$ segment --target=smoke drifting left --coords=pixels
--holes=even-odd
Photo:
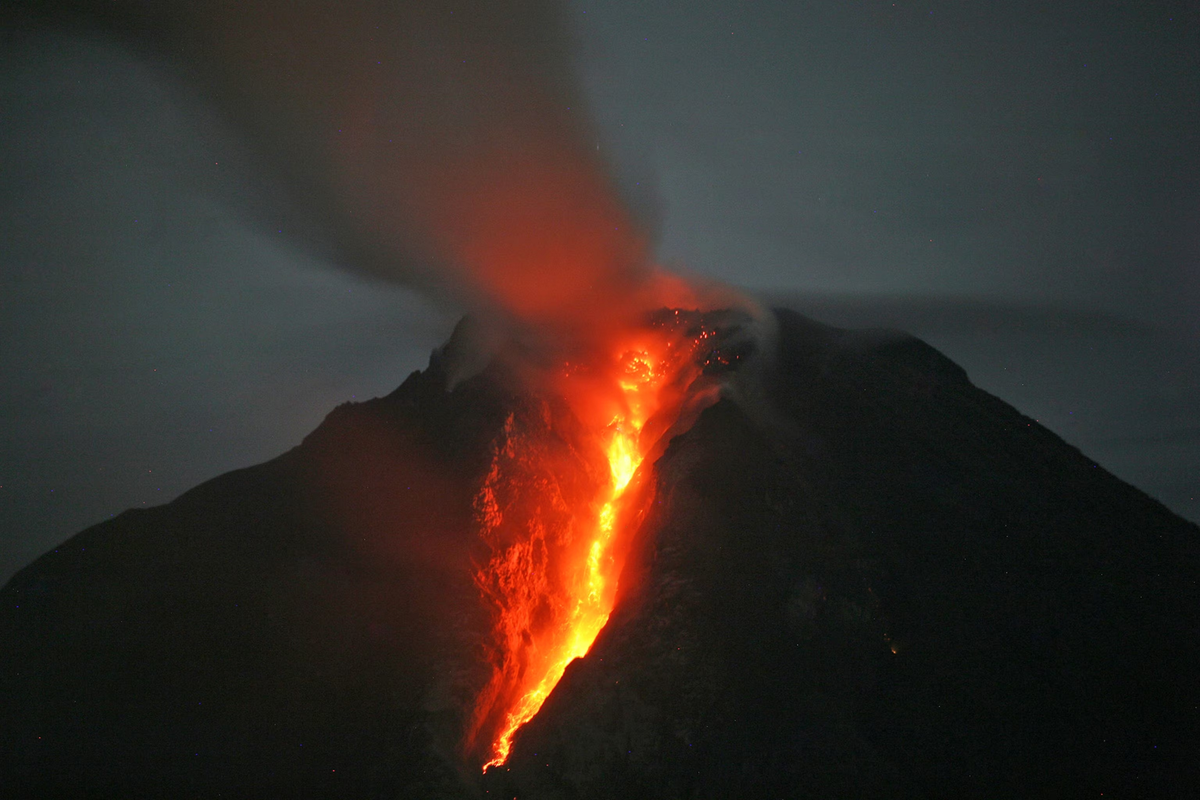
[[[249,0],[168,4],[139,0],[110,2],[38,3],[23,4],[61,24],[65,15],[118,33],[133,47],[169,61],[202,89],[252,140],[268,168],[281,175],[308,211],[332,232],[344,266],[389,280],[414,284],[502,323],[517,322],[549,334],[541,339],[582,345],[627,315],[678,300],[683,287],[652,268],[646,234],[622,203],[589,133],[589,119],[573,79],[564,8],[550,0],[437,0],[429,2]]]

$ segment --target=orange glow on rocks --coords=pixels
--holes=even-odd
[[[484,539],[492,545],[492,558],[477,571],[476,582],[495,610],[496,675],[477,701],[473,735],[489,742],[482,768],[501,765],[507,760],[517,731],[535,716],[574,659],[585,656],[613,610],[619,576],[635,529],[649,496],[632,490],[640,465],[665,445],[664,436],[680,416],[691,384],[703,369],[702,348],[714,332],[695,324],[698,314],[673,311],[659,313],[649,325],[614,337],[610,350],[586,363],[565,363],[554,379],[555,389],[580,424],[581,450],[592,444],[602,453],[608,472],[595,482],[591,497],[576,496],[573,508],[567,492],[553,480],[554,466],[532,463],[549,455],[526,441],[512,417],[475,504]],[[518,531],[500,532],[507,521],[500,500],[522,490],[536,507]]]

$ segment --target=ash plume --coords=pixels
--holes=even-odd
[[[646,234],[622,201],[594,143],[590,121],[573,75],[565,8],[551,0],[440,0],[429,2],[249,0],[168,4],[140,1],[52,3],[31,1],[19,5],[54,24],[75,21],[114,32],[136,49],[167,61],[194,83],[250,137],[261,157],[286,183],[309,213],[330,229],[343,266],[384,279],[418,286],[506,324],[518,321],[565,341],[580,342],[622,317],[679,297],[680,288],[652,267]]]

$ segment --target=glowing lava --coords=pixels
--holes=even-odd
[[[482,768],[501,765],[508,759],[514,733],[537,713],[571,661],[586,654],[611,613],[616,579],[613,552],[621,498],[646,454],[638,439],[652,410],[659,405],[659,392],[666,373],[655,369],[655,361],[647,350],[636,350],[623,354],[621,371],[617,381],[623,408],[609,423],[604,433],[604,449],[612,479],[593,523],[582,579],[568,587],[570,615],[563,625],[542,635],[541,647],[547,654],[538,668],[526,669],[517,701],[508,712],[492,746],[492,757]]]
[[[517,731],[537,714],[571,662],[587,654],[614,608],[618,580],[635,531],[651,500],[650,487],[635,479],[643,461],[664,446],[671,433],[716,396],[695,380],[703,373],[721,374],[742,356],[718,345],[719,335],[704,313],[662,310],[639,329],[614,335],[608,355],[594,355],[584,363],[567,364],[550,383],[569,409],[559,418],[545,400],[511,414],[494,444],[492,466],[474,502],[483,540],[492,553],[474,579],[494,614],[493,635],[486,648],[493,675],[478,694],[464,747],[482,761],[484,770],[506,763]],[[598,454],[602,453],[608,467],[602,474]]]

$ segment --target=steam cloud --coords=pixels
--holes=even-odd
[[[646,239],[621,202],[588,132],[589,120],[572,76],[564,8],[549,0],[443,0],[412,2],[377,0],[201,0],[184,4],[146,0],[79,0],[66,11],[120,32],[134,46],[168,58],[194,80],[237,122],[310,210],[331,229],[347,267],[448,294],[477,311],[484,309],[582,344],[621,315],[656,304],[671,281],[651,267]],[[64,5],[32,2],[38,12],[62,16]]]

